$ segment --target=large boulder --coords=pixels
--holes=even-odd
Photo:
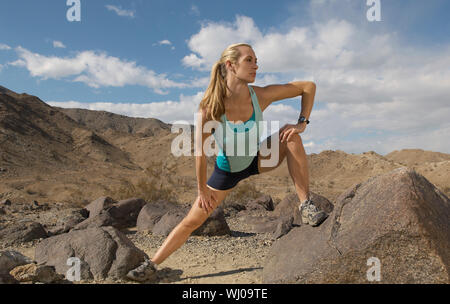
[[[97,228],[102,227],[111,226],[118,229],[122,226],[118,225],[114,218],[113,218],[108,210],[104,210],[94,217],[90,217],[79,223],[72,228],[71,231],[87,229],[88,228]]]
[[[178,208],[169,210],[162,216],[158,222],[156,222],[152,229],[152,234],[166,236],[181,222],[188,212],[188,208],[182,208]]]
[[[450,200],[425,178],[414,171],[403,167],[382,175],[374,177],[345,191],[337,200],[333,211],[329,218],[319,227],[303,226],[294,228],[287,234],[274,243],[267,257],[263,271],[263,283],[370,283],[369,278],[378,270],[380,283],[450,283]],[[377,264],[379,260],[379,268],[374,268]]]
[[[47,237],[47,233],[44,228],[40,223],[28,220],[23,220],[7,226],[0,230],[0,239],[3,244],[7,246],[18,245],[25,242],[29,242],[38,239]]]
[[[79,224],[87,219],[89,215],[89,210],[82,208],[84,209],[77,209],[71,210],[69,214],[63,215],[58,219],[56,225],[47,230],[48,236],[52,236],[68,232],[73,228]]]
[[[168,201],[164,200],[158,200],[158,201],[145,204],[145,205],[141,210],[137,218],[136,225],[137,230],[140,231],[152,230],[154,226],[162,217],[165,214],[170,210],[178,209],[178,205]]]
[[[110,208],[109,211],[111,215],[115,220],[115,221],[120,228],[136,227],[137,218],[143,206],[146,205],[146,201],[140,198],[131,198],[129,199],[121,200],[115,205]]]
[[[192,235],[203,236],[207,236],[230,235],[231,231],[225,219],[224,213],[223,209],[219,206],[214,210],[206,220],[200,227],[193,231]],[[182,206],[170,210],[162,216],[160,220],[153,226],[152,233],[156,235],[162,235],[167,236],[184,218],[190,210],[190,206]]]
[[[133,198],[122,200],[117,202],[108,197],[101,197],[85,207],[89,212],[89,218],[74,226],[73,230],[78,230],[87,228],[108,226],[112,226],[118,229],[122,229],[126,228],[135,227],[138,216],[142,208],[146,204],[145,200],[138,198]]]
[[[215,209],[202,225],[193,232],[192,235],[203,236],[212,236],[227,235],[231,235],[231,231],[226,221],[225,216],[223,209],[220,206]]]
[[[54,266],[57,273],[65,275],[72,265],[67,265],[68,258],[75,257],[80,259],[81,271],[81,279],[93,279],[100,280],[108,278],[115,279],[125,278],[127,273],[141,264],[145,259],[149,259],[146,253],[137,248],[123,233],[112,227],[102,227],[100,228],[89,228],[82,230],[78,230],[45,239],[38,244],[35,249],[35,261],[40,265],[45,265]]]

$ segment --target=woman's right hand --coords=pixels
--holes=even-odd
[[[200,208],[204,209],[206,213],[212,212],[215,205],[217,205],[217,198],[214,193],[211,189],[206,186],[198,190],[198,194],[199,198],[198,203]]]

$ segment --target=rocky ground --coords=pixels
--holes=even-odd
[[[271,233],[252,233],[250,227],[237,214],[225,218],[231,230],[231,235],[219,236],[191,236],[186,243],[165,260],[162,264],[158,265],[158,270],[159,283],[172,283],[176,284],[193,283],[262,283],[262,272],[264,260],[267,252],[274,240],[271,237]],[[18,204],[10,211],[8,221],[1,216],[3,226],[19,220],[27,219],[40,222],[48,228],[57,223],[59,219],[69,214],[78,208],[68,208],[62,205],[52,207],[48,209],[44,208],[37,210],[22,210],[31,208],[26,204]],[[149,231],[138,231],[135,227],[122,230],[133,243],[150,257],[154,255],[166,237],[159,235],[154,235]],[[40,240],[35,240],[19,244],[6,246],[0,242],[0,251],[12,250],[17,251],[34,260],[35,248]],[[107,279],[100,281],[91,280],[79,282],[89,284],[118,283],[132,284],[136,282],[125,280],[111,280]]]

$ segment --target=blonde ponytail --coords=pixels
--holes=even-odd
[[[229,60],[233,63],[236,63],[240,55],[238,47],[243,46],[252,47],[248,44],[242,43],[234,44],[227,47],[223,52],[220,59],[212,67],[209,85],[199,105],[199,109],[206,109],[206,120],[213,120],[220,121],[221,116],[225,113],[224,99],[225,99],[227,91],[226,77],[227,73],[226,66],[226,61]]]

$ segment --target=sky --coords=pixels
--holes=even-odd
[[[258,58],[258,73],[254,85],[263,86],[301,80],[315,81],[317,88],[310,123],[302,136],[307,154],[327,150],[341,150],[351,154],[373,151],[383,155],[399,149],[419,149],[450,153],[450,20],[450,0],[378,0],[216,1],[76,0],[0,0],[0,84],[16,92],[34,95],[53,106],[107,111],[132,117],[156,118],[167,123],[195,123],[195,112],[208,85],[212,66],[229,44],[243,42],[251,44]],[[265,121],[278,121],[280,125],[296,123],[301,107],[301,96],[274,102],[263,113]]]

